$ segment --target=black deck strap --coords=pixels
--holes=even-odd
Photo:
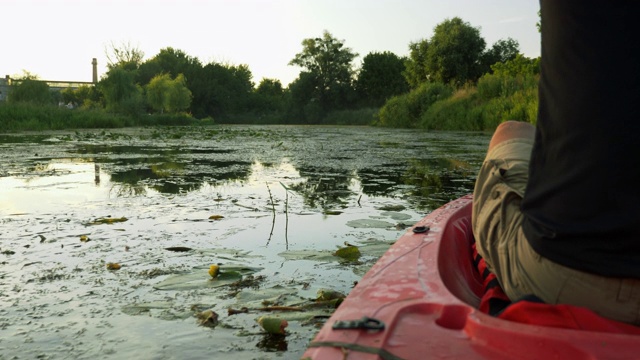
[[[335,347],[377,355],[384,360],[407,360],[402,358],[401,358],[384,349],[372,347],[365,346],[357,344],[329,341],[322,341],[318,342],[311,342],[308,347]]]

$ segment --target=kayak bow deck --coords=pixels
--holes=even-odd
[[[482,279],[473,265],[470,247],[474,240],[471,225],[471,196],[466,196],[449,203],[431,213],[406,232],[378,261],[354,288],[312,341],[302,358],[319,359],[436,359],[440,358],[489,359],[536,359],[547,358],[593,359],[597,358],[618,359],[638,357],[640,352],[640,336],[538,326],[499,319],[477,310],[484,291]]]

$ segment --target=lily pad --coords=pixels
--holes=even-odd
[[[386,211],[381,213],[381,215],[388,217],[389,217],[394,220],[401,221],[407,220],[412,218],[412,216],[410,215],[398,212],[390,211]]]
[[[126,305],[121,308],[122,312],[129,315],[139,315],[143,313],[146,313],[153,309],[160,309],[164,310],[172,308],[172,303],[165,301],[153,301],[155,302],[138,303],[134,304]]]
[[[359,219],[355,220],[348,221],[346,225],[350,227],[357,228],[383,228],[381,229],[391,228],[395,226],[394,224],[384,221],[380,220],[368,219]]]
[[[406,209],[406,207],[402,205],[398,205],[388,204],[389,205],[384,205],[376,208],[379,210],[386,211],[402,211]]]
[[[128,221],[129,220],[125,217],[117,218],[105,217],[103,218],[99,218],[89,223],[90,225],[107,224],[113,224],[115,223]]]
[[[299,250],[295,251],[288,251],[277,254],[287,260],[301,260],[324,261],[335,261],[336,259],[330,251],[306,250]]]
[[[189,290],[209,288],[215,288],[229,285],[242,279],[244,275],[252,274],[262,269],[256,268],[237,266],[224,266],[220,266],[220,274],[215,279],[208,275],[209,268],[205,267],[199,267],[195,268],[189,273],[173,275],[167,278],[153,287],[158,290]]]
[[[357,246],[347,246],[337,250],[337,251],[333,253],[333,255],[339,257],[348,261],[355,261],[359,259],[361,255],[361,253]]]

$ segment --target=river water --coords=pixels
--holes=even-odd
[[[262,126],[213,126],[0,134],[0,358],[76,359],[103,358],[134,359],[297,359],[332,311],[331,302],[318,302],[320,295],[335,291],[345,294],[406,228],[440,205],[470,192],[489,140],[488,133],[433,132],[359,127]],[[262,315],[287,320],[286,336],[268,335],[256,322]],[[357,246],[361,256],[347,259],[335,255],[338,248]],[[218,315],[218,323],[197,318],[209,309]],[[221,266],[220,276],[214,279],[207,273],[213,263]],[[231,315],[229,308],[246,312]],[[279,311],[279,306],[298,311]]]

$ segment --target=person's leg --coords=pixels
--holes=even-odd
[[[524,288],[518,277],[516,252],[517,246],[521,241],[526,241],[522,235],[521,227],[523,216],[520,210],[520,204],[524,195],[528,177],[530,155],[534,140],[535,128],[529,123],[509,121],[501,124],[496,130],[490,142],[487,155],[478,175],[474,191],[472,224],[478,252],[484,259],[488,267],[496,276],[506,294],[512,299],[532,293],[529,288]]]
[[[500,125],[492,137],[487,155],[478,175],[474,191],[472,224],[478,252],[484,259],[488,267],[496,276],[506,295],[512,300],[517,300],[527,295],[535,295],[548,304],[568,304],[586,307],[606,317],[625,322],[640,325],[639,307],[640,301],[640,279],[609,278],[582,272],[555,263],[541,256],[531,248],[522,230],[523,215],[520,208],[527,182],[530,156],[533,143],[534,127],[526,123],[508,122]]]

